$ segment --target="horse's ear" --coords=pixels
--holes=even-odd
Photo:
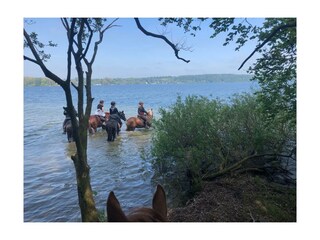
[[[107,211],[107,217],[109,222],[124,222],[128,221],[127,218],[121,208],[120,204],[115,195],[112,191],[111,191],[108,197],[107,204],[106,203]]]
[[[166,196],[165,192],[161,185],[157,185],[157,189],[154,195],[153,200],[153,209],[166,219],[167,217],[167,211]]]

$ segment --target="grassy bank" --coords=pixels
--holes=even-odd
[[[155,124],[152,153],[154,157],[153,166],[155,173],[155,178],[164,185],[172,200],[171,206],[176,207],[171,216],[171,221],[295,221],[295,198],[296,194],[293,186],[296,178],[295,173],[296,162],[295,149],[296,142],[295,127],[292,123],[278,115],[274,119],[267,118],[255,95],[236,95],[226,102],[197,96],[189,96],[184,100],[178,96],[177,102],[169,108],[160,110],[161,117]]]

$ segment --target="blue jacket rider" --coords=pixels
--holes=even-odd
[[[145,104],[141,101],[139,102],[138,113],[138,117],[142,119],[143,119],[144,125],[144,127],[148,128],[147,124],[147,120],[146,116],[147,112],[143,106]]]

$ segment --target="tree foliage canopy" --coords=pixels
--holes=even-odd
[[[196,32],[201,30],[204,22],[209,22],[208,27],[212,29],[212,33],[209,38],[214,38],[223,33],[227,33],[223,46],[227,45],[232,42],[236,43],[235,51],[237,51],[249,41],[255,39],[257,43],[256,47],[248,57],[244,60],[239,69],[241,69],[244,65],[254,54],[258,53],[255,63],[247,69],[248,73],[253,74],[253,79],[259,82],[261,89],[257,94],[265,111],[271,119],[279,115],[284,121],[288,120],[295,125],[296,113],[296,18],[266,18],[262,25],[253,25],[251,19],[223,18],[199,18],[195,19],[191,18],[160,18],[161,24],[165,26],[169,24],[175,24],[180,27],[184,28],[185,33],[189,33],[193,36],[196,36]]]

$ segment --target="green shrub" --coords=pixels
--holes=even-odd
[[[238,161],[255,153],[258,154],[283,153],[288,144],[289,140],[295,140],[295,132],[284,123],[275,119],[271,121],[266,118],[262,111],[262,109],[253,95],[238,95],[229,99],[229,102],[223,102],[217,99],[213,100],[204,97],[194,96],[187,96],[183,102],[182,97],[178,97],[176,103],[172,105],[169,109],[160,109],[160,113],[161,117],[155,122],[156,131],[154,131],[152,152],[154,159],[153,166],[157,175],[163,177],[165,183],[179,192],[187,193],[192,195],[201,188],[203,176],[211,172],[217,172],[224,169]]]

